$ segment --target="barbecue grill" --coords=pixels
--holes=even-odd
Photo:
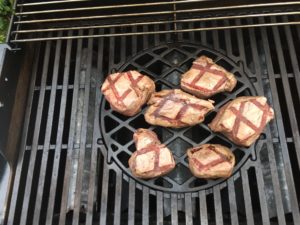
[[[0,208],[0,224],[116,224],[190,224],[288,224],[300,224],[299,202],[300,198],[300,138],[299,133],[300,117],[300,1],[212,1],[196,0],[152,1],[125,1],[55,0],[49,1],[24,0],[15,2],[15,12],[11,21],[6,50],[2,52],[0,87]],[[236,88],[230,93],[220,93],[213,97],[216,109],[208,115],[203,123],[192,127],[174,129],[152,126],[146,123],[143,116],[145,110],[132,117],[125,117],[113,111],[98,89],[107,75],[117,71],[137,70],[151,77],[156,83],[157,90],[179,87],[180,77],[200,54],[211,57],[215,62],[234,74],[238,81]],[[214,117],[219,108],[236,97],[247,95],[265,95],[275,111],[275,116],[256,142],[249,148],[237,146],[222,135],[212,132],[207,125]],[[172,150],[177,166],[171,173],[157,179],[143,180],[132,177],[127,161],[135,149],[131,134],[138,128],[149,128],[157,133],[160,140]],[[231,149],[237,160],[232,177],[226,179],[205,180],[193,177],[188,168],[186,149],[204,143],[216,143],[225,145]]]

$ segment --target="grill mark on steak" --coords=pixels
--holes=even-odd
[[[196,63],[193,63],[192,69],[198,70],[200,71],[198,75],[195,77],[191,83],[188,83],[184,81],[182,81],[184,84],[192,88],[200,90],[204,92],[211,92],[215,91],[227,81],[228,79],[225,73],[221,71],[215,69],[211,69],[211,66],[215,65],[213,64],[207,63],[207,65],[205,67]],[[218,76],[222,77],[215,86],[211,89],[206,88],[198,85],[196,84],[206,72],[208,72]]]
[[[151,145],[137,151],[136,153],[136,157],[143,154],[154,151],[155,153],[154,165],[154,169],[150,171],[155,172],[159,172],[167,170],[173,166],[172,164],[168,164],[160,167],[159,164],[159,160],[161,148],[159,146],[155,145]],[[134,161],[133,168],[136,168],[136,161]]]
[[[137,150],[139,150],[151,145],[153,145],[153,143],[160,144],[160,142],[156,134],[152,131],[141,128],[140,128],[134,133],[133,137],[136,147]],[[143,136],[144,140],[145,139],[147,135],[150,140],[149,144],[148,142],[144,147],[139,148],[139,145],[140,139],[139,135]]]
[[[156,151],[154,152],[160,151],[160,148],[156,145],[152,145],[148,146],[144,148],[142,148],[137,151],[137,155],[140,155],[145,154],[152,151]]]
[[[259,133],[258,134],[262,132],[266,123],[270,110],[270,108],[267,103],[264,105],[263,105],[255,99],[253,99],[249,101],[257,106],[263,113],[261,121],[259,127],[255,126],[250,120],[243,115],[244,108],[246,103],[246,101],[242,102],[241,103],[239,110],[233,107],[230,107],[230,110],[234,113],[236,117],[233,127],[232,134],[233,132],[233,137],[237,137],[238,132],[240,125],[241,122],[243,122],[252,129],[253,129],[255,133]],[[251,136],[245,139],[246,140],[251,137]]]
[[[128,72],[126,72],[126,74],[129,79],[131,83],[130,86],[133,88],[131,89],[129,88],[120,96],[115,86],[116,82],[122,77],[123,73],[119,73],[115,79],[113,81],[112,79],[109,75],[107,78],[107,79],[109,83],[105,89],[103,89],[103,92],[108,91],[106,90],[111,89],[114,95],[117,100],[118,104],[123,105],[121,106],[126,107],[124,100],[128,94],[132,91],[132,89],[134,90],[137,96],[139,96],[138,91],[136,90],[138,87],[138,82],[143,79],[143,75],[139,75],[138,78],[134,79],[130,71]]]
[[[191,159],[194,163],[197,166],[198,170],[208,170],[208,169],[213,167],[223,162],[228,162],[230,165],[230,158],[229,158],[221,152],[217,151],[215,147],[210,145],[208,148],[209,149],[217,154],[220,158],[217,159],[210,162],[206,164],[201,163],[200,161],[195,158],[191,158]],[[194,153],[202,150],[202,148],[197,148],[199,149],[194,149],[191,151],[194,155]]]
[[[128,70],[127,75],[131,83],[131,85],[137,96],[139,95],[137,90],[135,89],[138,88],[138,82],[144,77],[141,75],[139,75],[138,78],[134,79],[131,72],[129,71]]]
[[[166,120],[170,122],[177,122],[177,121],[182,125],[189,125],[181,120],[187,110],[191,107],[200,111],[205,108],[205,107],[192,103],[188,103],[184,100],[178,99],[177,100],[175,92],[173,89],[169,94],[164,97],[164,98],[159,104],[157,108],[152,114],[153,116],[158,117],[162,119]],[[182,103],[184,104],[175,117],[175,119],[172,119],[168,117],[161,115],[160,116],[160,111],[163,107],[167,101],[172,101],[175,103]],[[200,118],[203,116],[201,115],[198,117]]]

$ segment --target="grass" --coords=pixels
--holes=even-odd
[[[9,25],[9,21],[12,13],[13,12],[12,8],[13,4],[13,0],[0,0],[0,43],[4,43],[6,39],[7,31]]]

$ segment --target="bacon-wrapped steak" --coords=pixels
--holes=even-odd
[[[193,66],[186,73],[182,75],[181,82],[181,88],[187,92],[201,98],[208,98],[211,96],[221,92],[227,91],[229,92],[233,90],[236,85],[237,81],[234,75],[226,70],[222,67],[214,63],[213,60],[205,56],[201,56],[193,62]]]
[[[267,104],[267,99],[262,96],[252,96],[250,97],[246,96],[244,97],[239,97],[223,106],[209,125],[210,128],[214,131],[223,133],[225,136],[238,145],[245,146],[249,146],[258,138],[268,122],[274,118],[274,112],[272,108]]]
[[[140,111],[142,106],[146,103],[151,95],[155,90],[155,85],[153,81],[147,76],[143,75],[136,71],[129,71],[127,72],[115,73],[108,76],[102,86],[101,90],[105,97],[108,102],[109,102],[112,109],[124,115],[128,116],[132,116],[136,114]]]
[[[212,179],[217,178],[226,178],[231,176],[235,163],[235,157],[233,153],[227,147],[217,144],[204,144],[190,149],[189,148],[187,152],[189,163],[189,167],[193,175],[200,178]]]
[[[165,145],[161,144],[154,132],[146,129],[138,129],[134,135],[134,139],[136,146],[136,150],[131,156],[128,163],[132,173],[135,177],[147,179],[162,176],[170,172],[175,166],[175,162],[173,156],[171,152]]]
[[[161,143],[158,138],[156,134],[152,131],[147,129],[139,128],[141,129],[136,130],[133,136],[133,137],[137,151],[138,150],[145,148],[150,145],[157,145],[161,144]]]
[[[153,94],[147,104],[150,105],[145,114],[145,119],[149,124],[170,127],[178,128],[182,127],[191,126],[200,123],[204,120],[206,114],[210,111],[214,109],[212,102],[196,98],[196,97],[186,93],[178,89],[172,90],[164,90],[157,92]]]

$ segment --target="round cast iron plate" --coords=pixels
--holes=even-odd
[[[255,90],[245,73],[241,65],[237,65],[234,61],[218,52],[198,45],[179,43],[174,43],[149,49],[138,54],[120,67],[117,71],[137,70],[153,79],[156,84],[156,92],[165,89],[180,88],[180,76],[190,68],[194,60],[201,55],[205,55],[211,58],[218,64],[234,74],[238,80],[237,87],[230,93],[220,93],[210,98],[215,101],[215,111],[208,114],[204,122],[196,126],[179,129],[172,129],[150,125],[145,122],[144,118],[145,106],[141,112],[132,117],[125,117],[111,110],[107,101],[102,97],[100,112],[100,128],[104,143],[108,152],[108,162],[116,164],[125,174],[124,178],[128,180],[128,176],[136,179],[141,186],[145,185],[151,189],[170,192],[192,192],[197,191],[211,187],[224,181],[224,179],[208,180],[195,178],[189,171],[186,153],[186,149],[200,144],[209,143],[217,143],[222,144],[230,148],[236,157],[236,163],[233,174],[240,168],[249,157],[255,145],[253,145],[249,148],[242,148],[234,144],[221,134],[215,133],[210,130],[207,125],[214,117],[220,107],[238,96],[247,96],[256,94]],[[133,141],[133,132],[139,128],[148,128],[153,130],[157,133],[160,140],[170,148],[173,153],[176,162],[176,166],[174,170],[163,177],[147,180],[138,179],[132,176],[128,164],[128,160],[135,148]]]

